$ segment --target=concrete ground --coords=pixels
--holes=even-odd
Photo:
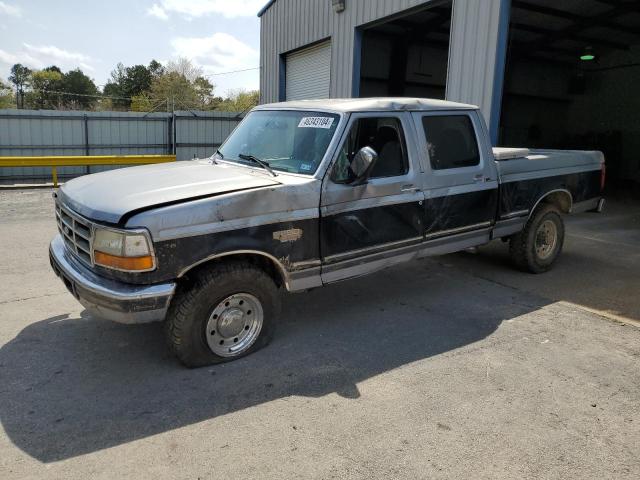
[[[50,191],[0,191],[0,479],[25,478],[203,478],[261,479],[304,478],[558,478],[640,478],[640,209],[637,205],[611,204],[604,215],[584,214],[568,218],[565,251],[553,272],[535,276],[514,271],[508,264],[505,245],[497,242],[478,251],[424,260],[308,293],[288,296],[275,340],[269,347],[247,358],[220,366],[187,371],[166,354],[159,325],[124,326],[89,317],[50,271],[46,245],[55,232]]]

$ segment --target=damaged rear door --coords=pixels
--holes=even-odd
[[[420,150],[427,160],[424,180],[425,196],[425,245],[427,253],[446,253],[489,242],[491,229],[495,222],[498,198],[498,184],[497,173],[490,147],[485,140],[486,136],[484,124],[475,111],[457,111],[416,112],[412,114],[415,122]]]

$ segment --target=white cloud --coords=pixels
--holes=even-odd
[[[209,15],[220,15],[227,18],[231,18],[247,16],[254,16],[265,4],[267,0],[161,0],[157,3],[154,3],[147,11],[147,13],[162,19],[167,19],[169,13],[176,13],[188,19]]]
[[[158,4],[154,4],[149,8],[147,10],[147,15],[155,17],[162,20],[168,20],[168,15],[164,9],[159,5]]]
[[[95,70],[96,69],[92,66],[84,62],[80,62],[79,66],[80,66],[83,71],[87,72],[94,72]]]
[[[203,68],[205,74],[232,71],[257,67],[259,63],[259,55],[258,51],[229,34],[223,33],[216,33],[207,37],[176,37],[171,42],[174,55],[191,59],[194,63]]]
[[[17,57],[14,55],[1,49],[0,50],[0,62],[13,65],[13,64],[17,63]]]
[[[77,63],[89,61],[90,57],[80,53],[64,50],[52,45],[44,46],[35,46],[25,43],[23,44],[27,51],[35,56],[40,56],[49,58],[62,62],[73,62]]]
[[[35,46],[27,43],[23,43],[24,49],[11,53],[0,49],[0,62],[9,65],[20,63],[34,69],[41,69],[47,66],[56,65],[63,70],[73,69],[79,67],[86,71],[95,71],[91,65],[92,59],[88,56],[77,52],[73,52],[62,49],[52,45]]]
[[[22,64],[31,68],[40,69],[44,68],[46,66],[44,62],[38,58],[36,58],[24,51],[19,52],[15,53],[11,53],[0,49],[0,63],[8,65],[12,65],[18,63]]]
[[[10,16],[17,17],[21,17],[22,13],[21,9],[19,7],[0,1],[0,14],[4,14]]]

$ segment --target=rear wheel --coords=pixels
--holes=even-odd
[[[564,225],[559,211],[554,205],[545,204],[536,209],[522,231],[512,236],[510,240],[510,254],[516,266],[520,269],[534,273],[542,273],[551,269],[562,249],[564,241]]]
[[[215,265],[196,274],[191,284],[184,287],[173,300],[165,324],[165,331],[169,347],[176,356],[188,367],[196,367],[229,361],[249,354],[266,345],[270,340],[273,334],[275,320],[280,308],[280,296],[275,282],[261,269],[251,264],[243,262],[229,262]]]

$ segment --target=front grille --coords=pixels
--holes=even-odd
[[[92,230],[91,223],[82,217],[59,204],[56,204],[56,216],[58,229],[63,238],[68,249],[78,258],[88,265],[92,265],[91,249],[92,235]]]

